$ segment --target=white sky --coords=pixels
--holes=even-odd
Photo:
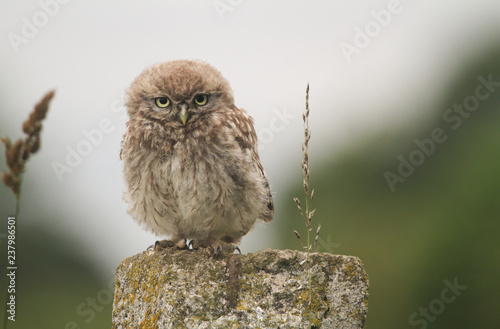
[[[118,156],[125,122],[121,116],[121,95],[143,69],[156,62],[184,58],[205,60],[219,69],[232,85],[237,105],[246,109],[255,119],[262,146],[261,157],[277,197],[277,219],[281,207],[290,206],[288,200],[279,199],[290,185],[290,169],[295,171],[292,177],[300,185],[300,172],[302,129],[301,114],[303,110],[306,84],[310,83],[311,123],[313,127],[312,158],[330,155],[376,130],[425,120],[429,106],[449,83],[455,71],[500,31],[500,0],[387,1],[240,1],[236,0],[160,1],[117,1],[95,2],[75,0],[62,4],[54,0],[30,1],[3,0],[0,4],[0,105],[1,135],[19,136],[21,123],[44,93],[53,88],[57,90],[42,135],[42,151],[30,160],[23,199],[27,208],[36,201],[55,215],[52,221],[44,224],[77,240],[93,259],[102,263],[107,274],[124,258],[143,250],[156,239],[152,234],[142,231],[126,213],[122,198],[123,184]],[[65,165],[68,147],[74,149],[86,139],[83,131],[96,129],[103,120],[108,120],[114,126],[71,173],[65,173],[59,181],[52,168],[54,161]],[[273,241],[274,225],[257,225],[254,231],[243,239],[242,249],[246,252],[277,246]],[[340,47],[342,43],[352,44],[358,29],[373,28],[368,44],[347,60]],[[374,14],[390,7],[395,12],[389,17],[379,14],[385,26],[377,25]],[[227,12],[217,13],[215,3],[233,4]],[[37,222],[35,209],[26,209],[26,221]],[[278,113],[287,113],[289,119],[282,119]],[[13,38],[24,42],[13,46]],[[273,127],[272,122],[284,123]]]

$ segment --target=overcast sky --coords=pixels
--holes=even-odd
[[[306,84],[310,83],[311,123],[313,127],[312,157],[328,156],[375,131],[425,119],[429,108],[462,65],[500,31],[500,2],[495,0],[386,1],[247,1],[231,0],[167,1],[108,1],[104,2],[48,0],[34,1],[3,0],[0,4],[0,121],[0,135],[19,136],[21,123],[44,93],[51,89],[57,89],[43,132],[41,152],[30,160],[26,178],[25,207],[35,200],[56,216],[47,226],[79,241],[92,257],[111,270],[124,258],[143,250],[156,239],[152,234],[142,231],[126,213],[126,206],[121,198],[124,185],[118,156],[126,119],[122,101],[123,92],[143,69],[155,63],[175,59],[202,59],[215,66],[231,82],[237,106],[245,108],[254,118],[260,140],[261,158],[277,198],[277,219],[283,204],[280,199],[290,185],[290,169],[300,174],[302,128],[301,115],[303,110]],[[243,240],[242,249],[247,252],[276,246],[273,240],[274,224],[260,225]],[[28,210],[27,222],[36,220],[36,212]]]

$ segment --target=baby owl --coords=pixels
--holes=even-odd
[[[138,223],[158,235],[171,235],[170,241],[162,242],[171,246],[186,247],[186,239],[191,240],[193,248],[204,247],[220,248],[226,245],[237,246],[243,236],[249,232],[257,219],[268,222],[273,218],[273,203],[269,185],[258,155],[256,133],[253,126],[253,119],[242,109],[235,106],[229,83],[215,68],[201,61],[175,60],[151,66],[135,79],[126,95],[126,105],[129,117],[120,155],[124,163],[124,175],[126,186],[124,197],[129,206],[128,211]]]

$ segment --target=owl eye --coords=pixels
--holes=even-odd
[[[200,106],[203,106],[207,104],[208,100],[208,96],[204,94],[197,94],[194,99],[196,104]]]
[[[155,98],[155,103],[158,107],[163,108],[165,108],[169,106],[170,105],[170,101],[169,98],[165,97],[157,97],[159,98]]]

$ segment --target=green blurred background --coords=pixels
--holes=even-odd
[[[445,279],[468,287],[428,323],[431,328],[500,328],[497,296],[500,291],[500,243],[500,86],[454,131],[451,124],[443,121],[443,113],[455,103],[461,104],[466,97],[474,94],[480,75],[487,78],[491,73],[494,81],[500,81],[500,47],[485,49],[484,54],[455,74],[455,79],[434,109],[435,116],[426,124],[418,127],[401,127],[401,131],[382,131],[334,158],[323,161],[310,160],[311,184],[315,190],[314,206],[317,210],[312,224],[322,224],[318,250],[340,254],[354,255],[362,259],[370,279],[369,313],[366,328],[389,328],[422,327],[408,323],[410,315],[441,297]],[[47,323],[53,328],[62,328],[73,321],[81,328],[109,328],[111,305],[108,297],[112,294],[107,282],[100,277],[91,262],[78,257],[80,251],[73,243],[40,227],[25,226],[21,220],[18,230],[19,282],[18,301],[18,321],[13,328],[48,328]],[[428,139],[435,128],[443,128],[448,138],[443,144],[436,144],[435,151],[402,183],[397,183],[393,193],[384,177],[386,170],[398,174],[399,156],[408,157],[417,147],[414,141]],[[302,197],[300,159],[297,160],[297,171],[290,176],[288,181],[297,183],[277,202],[287,202],[286,212],[278,215],[291,221],[279,220],[281,247],[296,249],[301,246],[291,231],[295,229],[305,234],[305,226],[297,212],[291,197]],[[2,208],[9,208],[13,199],[8,190],[0,189]],[[317,118],[312,108],[311,118],[313,136],[310,149],[321,148],[314,135],[314,123]],[[41,216],[50,216],[50,212],[44,210]]]
[[[500,288],[500,173],[500,45],[485,49],[480,56],[455,72],[453,80],[433,110],[434,116],[424,125],[403,127],[398,131],[382,131],[331,160],[319,162],[310,159],[311,184],[315,189],[314,206],[317,210],[313,222],[322,225],[318,250],[338,254],[355,255],[363,261],[370,280],[369,313],[365,328],[500,328],[500,304],[497,299]],[[407,160],[412,152],[419,149],[414,140],[431,139],[431,132],[437,128],[443,129],[448,138],[442,144],[436,143],[435,149],[410,176],[395,184],[393,193],[383,175],[387,170],[398,176],[399,155]],[[446,122],[442,115],[455,104],[462,104],[467,97],[474,96],[481,75],[486,79],[491,75],[497,86],[487,99],[480,101],[478,109],[472,112],[466,110],[460,126],[457,121]],[[306,229],[291,200],[292,196],[303,197],[299,167],[294,177],[297,186],[285,196],[289,201],[285,218],[296,218],[296,226],[304,237]],[[298,242],[287,224],[282,226],[284,248],[297,248]],[[447,287],[444,281],[460,285],[457,293],[445,292],[445,300],[456,298],[452,303],[440,302],[443,289]],[[310,149],[322,147],[314,140],[314,126]],[[427,317],[421,307],[428,309]],[[410,316],[417,312],[410,323]],[[312,123],[315,118],[312,108]]]

